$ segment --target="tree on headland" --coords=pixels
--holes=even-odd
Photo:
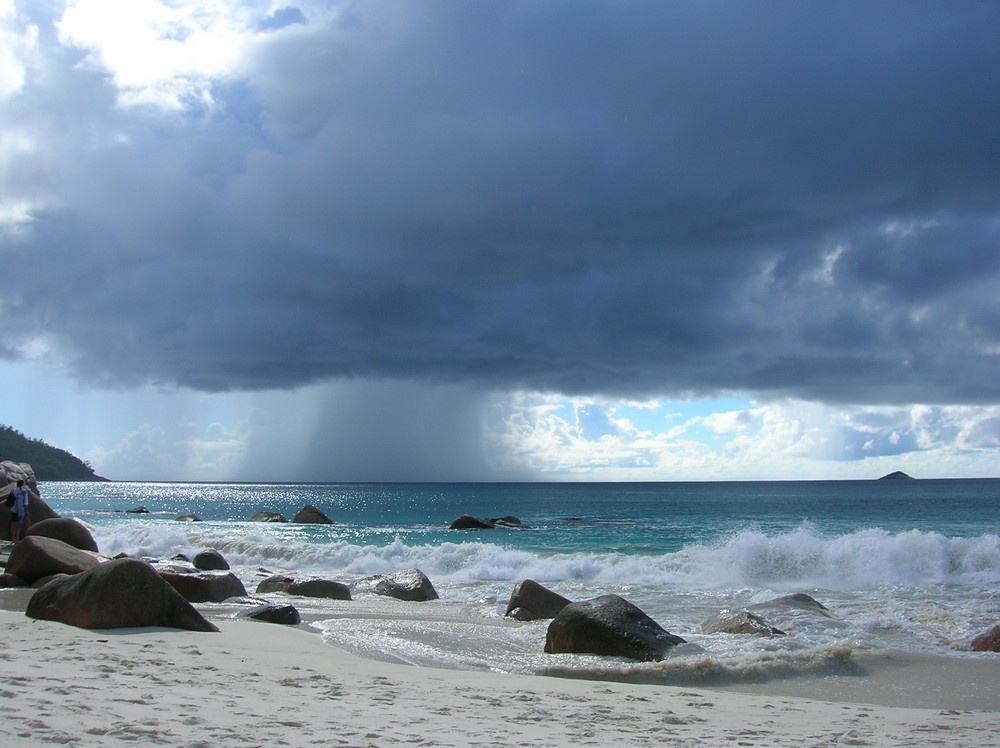
[[[38,481],[102,481],[106,479],[96,475],[91,465],[64,450],[50,445],[39,439],[29,438],[12,427],[0,425],[0,459],[20,463],[28,463],[32,468]]]

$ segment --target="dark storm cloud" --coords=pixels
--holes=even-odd
[[[160,381],[209,390],[291,387],[332,377],[380,377],[573,392],[686,393],[731,390],[847,402],[995,402],[1000,400],[1000,98],[995,87],[1000,71],[1000,9],[993,3],[429,3],[350,3],[330,22],[291,7],[259,22],[271,30],[236,78],[215,85],[215,102],[180,113],[115,106],[109,78],[42,29],[44,60],[21,93],[5,102],[0,124],[32,128],[39,148],[10,156],[3,167],[4,191],[42,205],[28,234],[2,234],[4,257],[30,271],[31,282],[1,293],[9,345],[41,333],[84,379],[109,384]]]

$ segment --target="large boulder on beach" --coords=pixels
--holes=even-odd
[[[384,575],[375,575],[353,582],[350,586],[351,592],[364,592],[386,596],[406,601],[427,601],[437,599],[439,596],[429,578],[416,567],[392,572]]]
[[[292,521],[293,523],[306,524],[337,524],[312,504],[307,504],[297,512]]]
[[[7,561],[6,571],[22,579],[29,584],[43,577],[59,573],[78,574],[100,564],[102,559],[95,553],[76,548],[60,540],[48,537],[31,535],[27,536],[14,546]]]
[[[352,600],[350,587],[345,584],[331,580],[312,578],[301,579],[283,575],[274,575],[259,583],[255,593],[262,594],[276,592],[283,592],[287,594],[319,598],[346,600]]]
[[[284,523],[288,521],[284,516],[279,513],[267,511],[259,511],[249,518],[249,521],[254,522],[271,522]]]
[[[0,574],[0,589],[5,588],[21,588],[30,586],[26,581],[15,575],[7,572]]]
[[[572,602],[568,599],[530,579],[525,579],[515,585],[509,600],[505,615],[516,620],[527,621],[554,618],[564,608]]]
[[[996,652],[1000,652],[1000,623],[991,629],[977,636],[971,641],[970,646],[973,651]]]
[[[247,592],[241,580],[231,572],[206,572],[184,573],[176,571],[158,570],[159,575],[189,602],[221,602],[231,597],[245,596]]]
[[[64,542],[78,549],[98,553],[98,546],[90,532],[84,524],[75,519],[58,517],[48,519],[29,525],[24,537],[35,536],[53,538]]]
[[[192,562],[194,567],[199,570],[205,571],[224,570],[229,570],[230,566],[228,562],[218,550],[214,549],[206,549],[196,554]]]
[[[765,637],[784,636],[784,632],[768,624],[759,616],[747,610],[733,610],[725,609],[700,624],[701,633],[710,634],[714,633],[743,634]]]
[[[0,497],[5,498],[16,486],[17,480],[23,480],[29,492],[28,515],[28,525],[52,518],[57,518],[61,516],[51,508],[42,498],[40,494],[36,477],[32,467],[27,463],[18,463],[11,461],[1,461],[0,466]],[[9,522],[5,520],[0,523],[0,540],[10,540]]]
[[[640,661],[660,661],[672,647],[685,642],[683,638],[669,633],[638,607],[617,595],[604,595],[590,600],[572,603],[562,609],[549,625],[544,649],[546,653],[575,653],[622,657]]]
[[[216,627],[208,621],[146,562],[127,558],[107,562],[76,575],[55,579],[34,593],[27,605],[26,615],[32,618],[56,621],[87,629],[158,626],[198,631],[218,631]]]

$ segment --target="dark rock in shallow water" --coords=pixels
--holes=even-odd
[[[278,592],[284,592],[296,580],[292,577],[283,575],[273,575],[263,580],[258,585],[255,592],[259,594]]]
[[[98,565],[101,560],[96,554],[76,548],[60,540],[41,536],[27,536],[14,546],[8,558],[6,571],[19,577],[29,584],[43,577],[58,573],[77,574]]]
[[[350,588],[345,584],[331,580],[319,579],[295,580],[285,591],[288,594],[319,598],[342,600],[352,600]]]
[[[135,559],[121,559],[107,562],[75,575],[53,580],[37,591],[28,602],[25,614],[32,618],[57,621],[86,629],[159,626],[198,631],[218,631],[216,627],[207,620],[145,562]]]
[[[328,599],[352,600],[350,588],[345,584],[331,580],[319,579],[298,579],[283,575],[275,575],[260,582],[255,593],[262,594],[276,592],[283,592],[287,594]]]
[[[636,606],[617,595],[605,595],[586,601],[571,603],[562,609],[549,625],[544,649],[545,653],[581,653],[622,657],[642,661],[661,661],[669,649],[686,641],[680,637],[669,633]]]
[[[98,552],[97,544],[87,527],[77,520],[69,518],[49,518],[31,525],[30,524],[24,536],[36,536],[52,538],[63,541],[75,548],[86,551]]]
[[[717,614],[703,622],[700,626],[702,632],[708,634],[714,633],[747,634],[766,637],[781,636],[786,634],[782,631],[769,625],[760,617],[755,614],[745,610],[738,611],[728,610],[722,610]]]
[[[158,574],[189,602],[221,602],[231,597],[246,596],[246,590],[243,584],[236,575],[230,572],[177,573],[176,571],[168,571],[160,570]]]
[[[524,621],[553,618],[564,608],[569,605],[571,601],[530,579],[525,579],[516,584],[510,597],[505,615],[514,619]]]
[[[252,516],[248,521],[257,522],[277,522],[282,523],[287,522],[286,518],[279,513],[266,511],[259,511]]]
[[[311,504],[307,504],[297,512],[293,519],[293,523],[308,524],[337,524],[328,517],[321,511]]]
[[[370,576],[352,583],[350,587],[352,592],[366,592],[395,598],[401,600],[419,602],[438,599],[438,594],[427,576],[418,569],[413,568],[396,571],[388,574]]]
[[[795,593],[775,598],[765,602],[747,606],[746,610],[753,611],[770,609],[774,610],[785,609],[796,609],[818,614],[829,618],[833,617],[827,608],[809,595],[804,593]]]
[[[488,520],[477,518],[467,514],[459,516],[450,526],[449,529],[457,530],[478,529],[492,529],[496,527],[495,523]]]
[[[15,575],[7,572],[0,574],[0,588],[19,588],[28,587],[29,585],[26,581]]]
[[[197,515],[191,514],[182,514],[176,518],[176,521],[189,522],[198,522],[202,521]]]
[[[126,513],[137,514],[148,514],[149,510],[145,507],[136,507],[125,511]]]
[[[505,527],[518,528],[523,527],[521,520],[517,517],[513,516],[504,516],[506,517],[494,518],[490,518],[488,521],[499,527]]]
[[[291,605],[287,605],[281,606],[269,604],[258,606],[258,607],[245,613],[240,616],[269,623],[288,625],[298,625],[301,621],[301,617],[297,609]]]
[[[220,570],[230,570],[230,565],[218,550],[214,549],[207,549],[196,554],[193,563],[195,568],[203,571]]]
[[[973,651],[996,652],[1000,652],[1000,623],[991,629],[977,636],[971,641],[970,646]]]

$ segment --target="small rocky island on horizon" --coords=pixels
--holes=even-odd
[[[900,471],[895,471],[879,478],[878,480],[885,480],[908,479],[913,480],[912,476],[909,475],[904,472]]]

